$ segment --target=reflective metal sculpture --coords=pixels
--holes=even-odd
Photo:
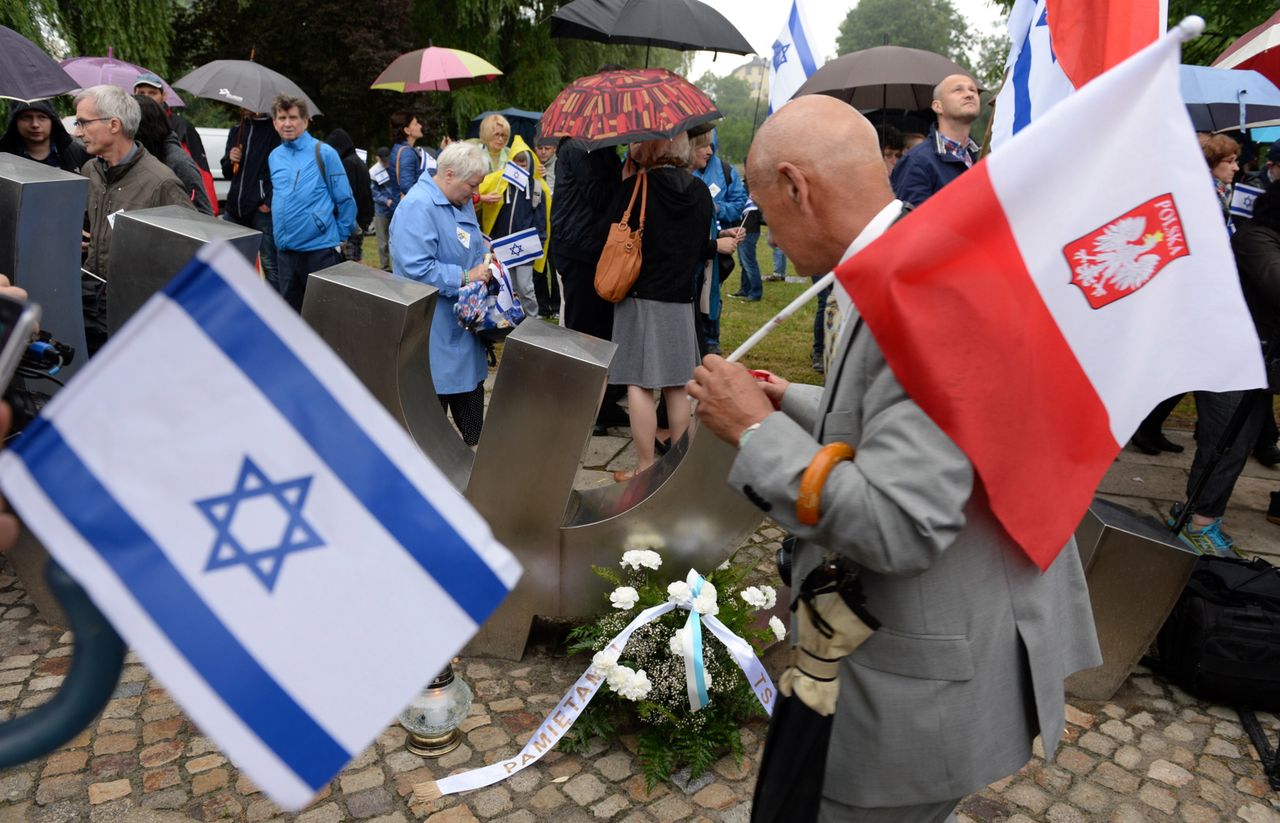
[[[761,514],[725,482],[735,450],[709,434],[692,436],[675,445],[655,468],[624,484],[580,491],[573,487],[606,383],[614,344],[540,321],[527,321],[507,338],[477,451],[473,455],[444,416],[429,381],[428,338],[436,290],[350,262],[311,275],[302,314],[488,520],[496,536],[518,555],[526,571],[518,587],[470,644],[468,652],[517,659],[522,656],[533,615],[582,616],[598,608],[603,583],[589,572],[592,563],[612,563],[625,548],[659,548],[674,573],[715,567],[759,525]]]

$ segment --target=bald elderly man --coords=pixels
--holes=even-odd
[[[758,383],[743,366],[708,355],[688,386],[703,425],[739,449],[729,479],[744,495],[800,539],[793,563],[793,593],[828,552],[840,554],[859,569],[870,612],[884,624],[869,640],[839,663],[840,692],[827,756],[820,821],[942,821],[949,817],[961,798],[1021,768],[1030,758],[1037,733],[1051,756],[1064,728],[1064,677],[1101,663],[1081,563],[1073,540],[1043,575],[996,523],[967,458],[903,391],[854,305],[847,315],[823,390],[779,379]],[[774,238],[803,275],[823,274],[888,228],[903,212],[887,182],[875,131],[857,111],[829,96],[813,95],[790,102],[760,128],[746,163],[754,200],[766,215]],[[855,446],[856,459],[837,464],[823,486],[817,525],[800,525],[795,512],[800,478],[822,445],[838,441]]]

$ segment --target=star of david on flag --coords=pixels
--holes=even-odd
[[[492,244],[492,250],[495,256],[501,263],[509,268],[532,263],[543,256],[543,247],[535,227],[520,232],[516,233],[494,240]]]
[[[786,23],[774,43],[769,78],[769,112],[775,112],[790,99],[800,87],[818,68],[811,46],[814,41],[807,33],[813,29],[806,25],[801,0],[793,0]]]
[[[79,583],[195,723],[276,803],[291,811],[302,807],[375,737],[469,639],[515,585],[521,570],[515,558],[494,539],[486,523],[338,358],[228,244],[211,244],[141,310],[49,404],[0,459],[0,489],[54,557]],[[403,653],[404,632],[420,629],[412,654]]]
[[[507,181],[522,192],[527,191],[530,180],[529,174],[523,167],[512,161],[508,161],[503,169],[502,179]]]

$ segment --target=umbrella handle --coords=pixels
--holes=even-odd
[[[243,113],[242,113],[237,134],[237,143],[236,148],[241,149],[243,159],[244,130],[247,119]],[[238,175],[241,164],[240,162],[236,161],[233,164],[232,176]]]
[[[45,569],[45,579],[68,617],[74,637],[74,652],[69,673],[58,692],[50,701],[29,713],[0,725],[0,770],[32,760],[53,751],[74,737],[92,722],[112,696],[122,669],[125,652],[124,643],[81,587],[72,580],[57,562],[50,560]]]

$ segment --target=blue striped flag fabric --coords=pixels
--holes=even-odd
[[[264,284],[241,256],[227,244],[210,244],[97,354],[0,458],[0,486],[26,523],[79,583],[199,727],[280,806],[298,810],[383,731],[388,723],[462,647],[514,586],[522,570],[484,521],[328,347]]]

